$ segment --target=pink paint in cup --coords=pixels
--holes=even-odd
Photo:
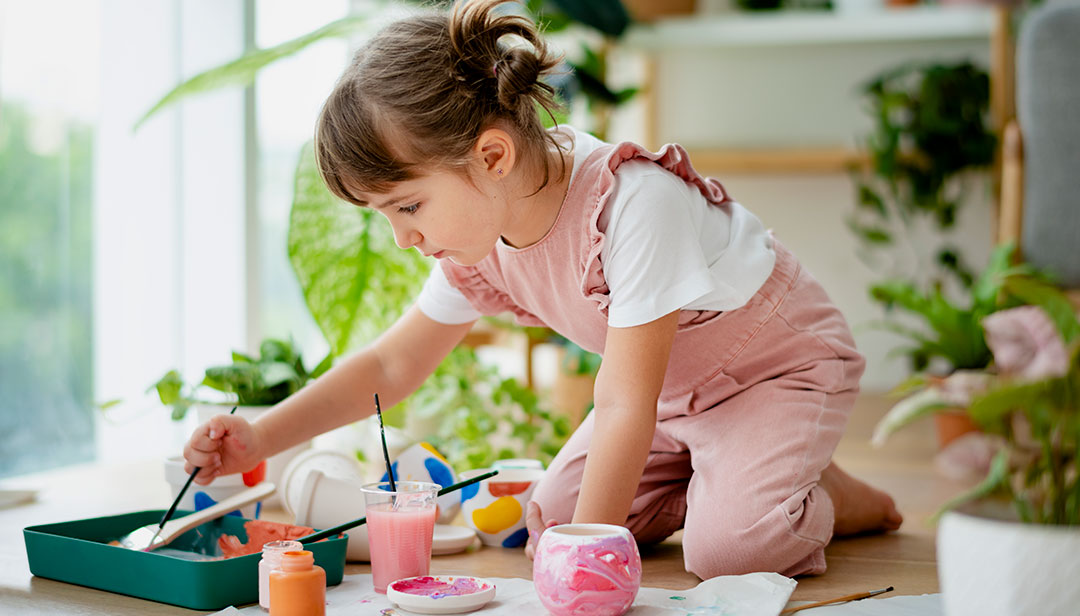
[[[424,482],[396,481],[396,491],[391,491],[388,482],[365,484],[361,489],[364,493],[373,581],[376,592],[385,594],[388,585],[396,580],[412,577],[429,575],[432,542],[437,512],[437,493],[440,488],[437,484]]]
[[[533,566],[533,579],[536,592],[542,604],[555,616],[617,616],[625,613],[632,605],[640,586],[641,576],[641,560],[635,539],[625,527],[605,524],[564,524],[547,529],[541,536],[537,546]]]

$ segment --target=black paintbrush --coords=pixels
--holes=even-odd
[[[196,467],[192,472],[168,510],[164,514],[159,523],[157,532],[154,535],[149,544],[151,547],[159,535],[163,527],[172,517],[179,503],[186,493],[194,478],[202,469],[202,467]],[[234,414],[238,407],[234,405],[229,414]]]
[[[379,426],[383,452],[391,492],[396,492],[396,486],[391,463],[389,458],[383,421],[380,406],[377,392],[374,397]]]

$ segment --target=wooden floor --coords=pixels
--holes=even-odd
[[[893,401],[881,395],[863,395],[858,402],[849,428],[838,449],[834,460],[849,473],[891,494],[906,519],[900,532],[835,540],[826,550],[828,570],[824,575],[799,578],[792,601],[815,601],[894,585],[896,595],[914,595],[939,592],[935,560],[934,528],[926,522],[938,506],[967,485],[943,478],[933,469],[936,446],[931,422],[917,424],[897,434],[881,449],[872,448],[869,441],[873,426]],[[485,548],[459,555],[436,557],[431,565],[434,573],[531,578],[530,563],[516,550]],[[696,585],[700,580],[683,569],[680,532],[662,544],[643,549],[643,586],[682,589]]]
[[[837,540],[827,548],[828,572],[821,576],[801,578],[792,599],[796,601],[820,600],[893,585],[898,596],[938,592],[934,548],[934,530],[924,523],[936,507],[965,486],[939,476],[931,465],[935,447],[929,422],[897,435],[884,449],[876,450],[868,445],[872,427],[890,404],[882,397],[864,395],[859,401],[848,432],[837,451],[836,459],[849,473],[892,493],[906,519],[901,531],[884,535]],[[18,614],[66,613],[152,616],[195,613],[184,609],[31,576],[22,539],[22,528],[29,525],[107,515],[162,507],[169,500],[168,487],[162,479],[160,463],[147,464],[91,465],[70,468],[4,481],[4,488],[33,487],[39,491],[36,502],[0,510],[0,604]],[[433,558],[432,573],[531,578],[531,562],[518,550],[474,547],[462,554]],[[697,585],[697,578],[683,570],[681,545],[677,535],[660,545],[643,550],[643,586],[682,589]],[[368,565],[350,564],[345,568],[348,574],[369,572]],[[282,520],[285,514],[278,511],[265,517]]]

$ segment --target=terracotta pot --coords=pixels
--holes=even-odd
[[[964,409],[940,411],[934,415],[939,450],[944,448],[957,438],[965,434],[979,430],[978,426],[970,418]]]

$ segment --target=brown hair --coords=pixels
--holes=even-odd
[[[557,65],[532,22],[524,17],[496,12],[495,8],[508,0],[464,0],[449,13],[417,15],[391,24],[360,49],[324,104],[316,126],[315,151],[320,173],[332,193],[351,203],[363,205],[348,189],[387,193],[395,183],[421,176],[421,167],[464,169],[479,133],[497,122],[511,131],[522,152],[522,160],[543,167],[543,187],[549,180],[547,145],[560,146],[543,127],[537,105],[552,115],[556,105],[553,88],[539,79]],[[515,38],[529,45],[516,44]]]

